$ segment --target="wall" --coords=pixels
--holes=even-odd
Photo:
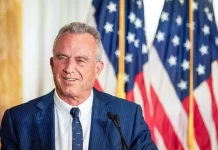
[[[23,0],[24,5],[23,6],[23,60],[23,98],[24,102],[44,94],[50,91],[54,87],[53,82],[51,71],[49,64],[49,60],[52,54],[52,45],[55,37],[60,27],[67,23],[74,21],[86,21],[90,8],[91,4],[91,0]],[[151,45],[153,39],[155,34],[159,19],[160,14],[165,0],[144,0],[145,10],[145,22],[146,36],[148,45]],[[214,8],[216,20],[218,25],[218,0],[214,0]]]

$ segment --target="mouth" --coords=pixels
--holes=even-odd
[[[69,81],[76,81],[78,79],[74,78],[71,78],[63,77],[64,80]]]

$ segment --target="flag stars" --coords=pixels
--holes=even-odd
[[[135,34],[130,32],[128,32],[127,39],[128,43],[131,44],[129,43],[134,43],[134,45],[137,49],[139,46],[139,40],[137,39],[135,39]]]
[[[142,7],[142,0],[139,0],[135,3],[137,4],[139,9],[143,8]]]
[[[205,36],[210,34],[210,30],[209,26],[205,25],[204,26],[202,29],[203,32]]]
[[[190,50],[191,44],[189,40],[186,40],[185,44],[184,42],[184,46],[188,52]]]
[[[180,38],[176,35],[175,35],[172,40],[173,44],[175,47],[179,45],[180,43]]]
[[[124,81],[125,83],[129,82],[129,75],[125,73],[124,76]]]
[[[141,28],[142,26],[142,21],[138,18],[136,18],[135,23],[134,22],[136,29],[138,28]]]
[[[135,23],[134,22],[136,18],[136,15],[132,12],[130,12],[130,15],[128,17],[131,23]]]
[[[205,73],[205,66],[204,66],[200,64],[199,64],[196,70],[199,76],[206,74]]]
[[[215,41],[216,46],[218,46],[218,36],[217,38],[216,36]]]
[[[131,63],[133,60],[133,55],[129,53],[125,56],[125,59],[126,63]]]
[[[146,45],[147,44],[142,44],[142,54],[148,54],[148,49]]]
[[[198,10],[198,3],[194,1],[193,0],[192,7],[193,5],[193,10]]]
[[[204,11],[206,14],[208,20],[212,22],[213,20],[213,14],[209,12],[209,8],[207,6],[206,8],[205,6]]]
[[[182,18],[179,14],[176,19],[176,22],[179,27],[182,23]]]
[[[137,48],[139,48],[139,40],[137,38],[134,42],[134,46]]]
[[[115,52],[115,54],[118,58],[120,56],[120,52],[118,48]]]
[[[185,59],[184,59],[181,65],[181,66],[183,69],[183,71],[185,71],[189,69],[190,65],[189,66],[189,61],[188,61]]]
[[[146,30],[145,25],[143,31],[146,32]]]
[[[208,46],[204,45],[201,46],[199,51],[200,51],[202,56],[208,54]]]
[[[205,6],[204,11],[206,14],[209,13],[209,9],[210,8],[206,7]]]
[[[179,80],[181,81],[176,85],[181,89],[179,90],[186,90],[187,88],[187,82],[183,80]]]
[[[207,16],[208,20],[212,22],[213,20],[213,14],[211,13],[207,13]]]
[[[187,27],[190,28],[191,26],[192,30],[195,30],[195,22],[194,22],[190,24],[188,22]]]
[[[130,32],[128,32],[127,39],[129,44],[135,41],[135,34]]]
[[[157,35],[156,36],[158,42],[164,41],[164,36],[165,36],[164,32],[158,31]]]
[[[168,64],[169,63],[171,67],[174,66],[176,66],[176,62],[177,58],[174,56],[172,54],[168,60]]]
[[[113,25],[108,22],[107,21],[104,27],[104,28],[106,32],[106,33],[113,32]]]
[[[161,20],[162,22],[167,21],[169,20],[168,15],[168,13],[164,11],[163,11],[161,16]]]
[[[117,7],[116,9],[117,5],[114,3],[112,2],[111,1],[107,7],[107,9],[108,9],[110,13],[116,12],[117,11]]]
[[[179,0],[179,2],[182,6],[184,4],[184,0]]]

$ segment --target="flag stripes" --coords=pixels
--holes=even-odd
[[[189,33],[190,25],[188,21],[188,1],[167,0],[162,11],[159,24],[152,48],[148,51],[144,35],[144,31],[141,30],[144,25],[144,19],[142,19],[142,8],[143,4],[141,0],[136,1],[126,1],[125,18],[126,18],[125,41],[125,76],[124,74],[126,98],[141,105],[144,117],[151,131],[152,138],[160,150],[188,149],[188,118],[190,113],[189,98],[189,85],[190,57],[189,52],[190,48]],[[208,1],[202,1],[197,0],[193,1],[194,17],[193,33],[194,39],[194,62],[193,66],[194,104],[194,150],[209,149],[215,150],[218,149],[218,120],[216,116],[218,112],[218,45],[216,41],[218,33],[214,22],[212,4]],[[105,67],[96,84],[101,90],[109,93],[115,96],[115,90],[117,86],[118,62],[119,58],[118,39],[119,35],[118,20],[119,5],[118,1],[112,0],[103,1],[95,0],[93,2],[94,17],[96,28],[101,32],[104,52],[103,59],[105,62]]]

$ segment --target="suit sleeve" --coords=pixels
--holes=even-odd
[[[156,146],[151,138],[151,136],[150,131],[148,126],[144,120],[143,116],[142,115],[142,110],[140,106],[138,104],[136,111],[134,122],[133,136],[130,147],[131,150],[157,150],[157,148]]]
[[[17,142],[14,130],[12,123],[12,122],[9,110],[6,110],[3,117],[1,127],[1,141],[2,147],[1,145],[1,150],[13,150],[17,149]]]

